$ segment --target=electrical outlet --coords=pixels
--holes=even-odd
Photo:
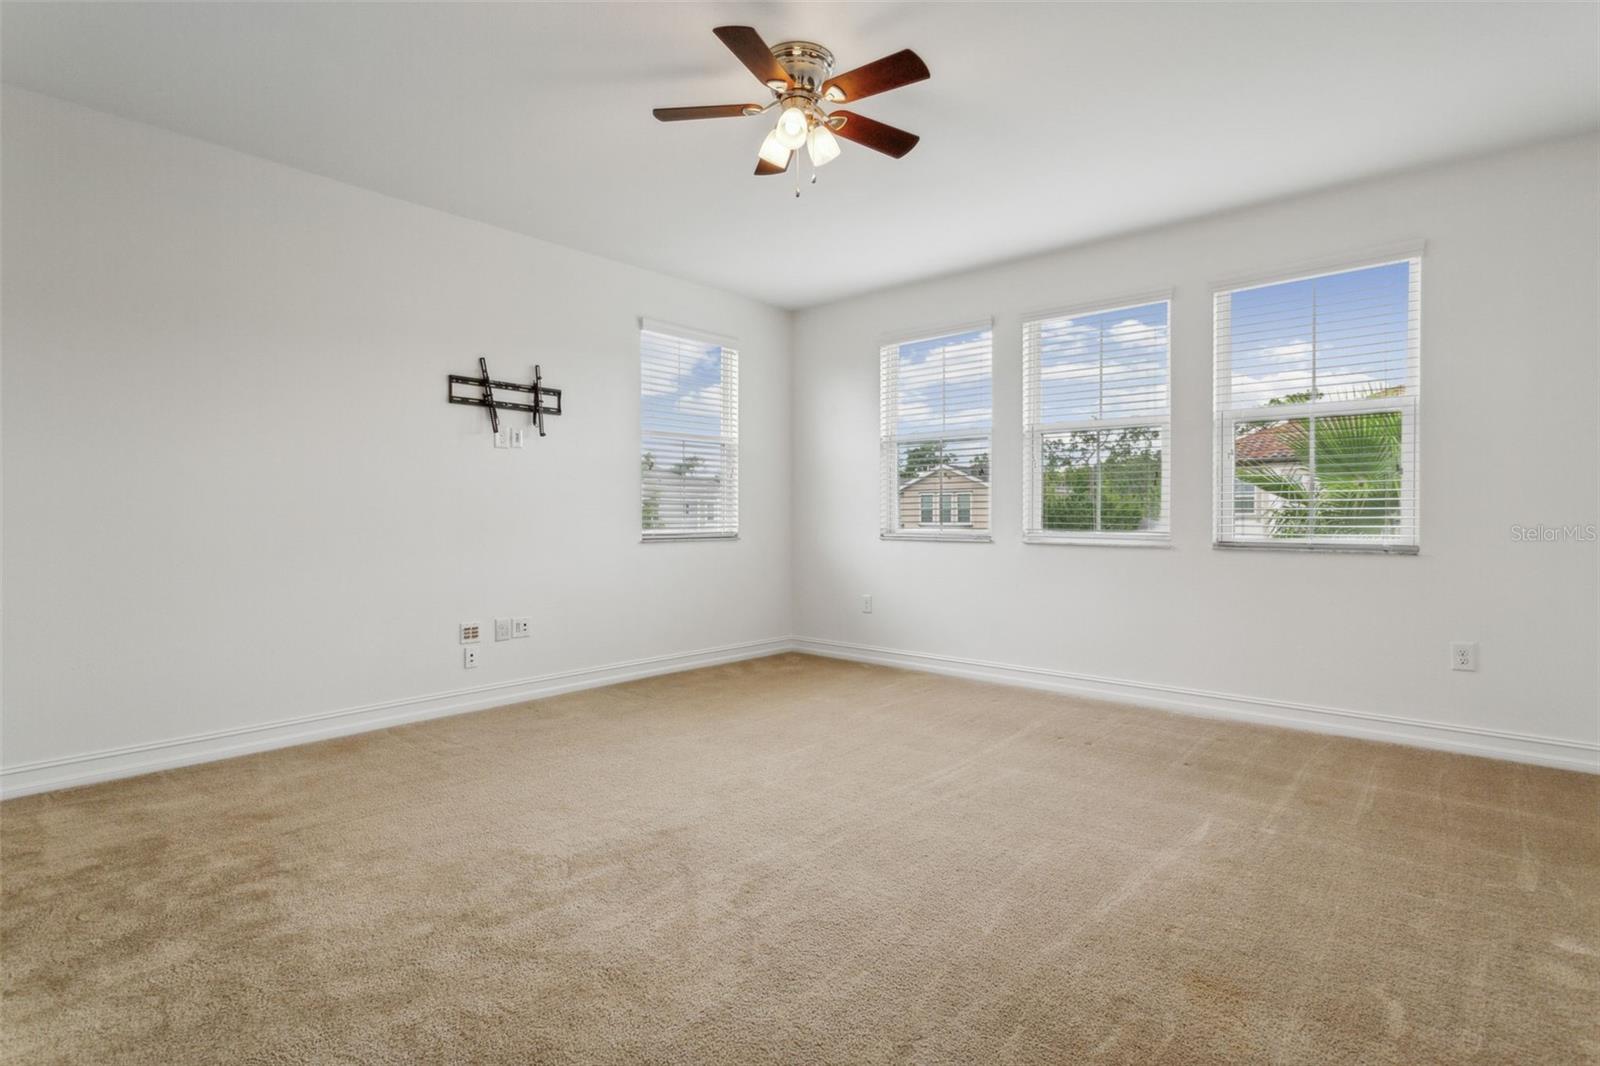
[[[861,609],[863,614],[871,614],[873,610],[872,596],[868,593],[861,596]]]
[[[511,432],[509,428],[502,428],[494,432],[494,447],[498,449],[510,448],[511,444]]]
[[[512,619],[508,618],[497,618],[495,621],[495,641],[505,641],[511,639],[512,635]]]
[[[461,622],[459,626],[459,641],[463,644],[477,643],[481,638],[481,622]]]
[[[512,636],[515,638],[528,638],[531,634],[531,619],[527,616],[520,616],[512,619]]]
[[[475,669],[479,664],[479,648],[470,645],[463,648],[463,667],[466,669]]]
[[[521,449],[525,447],[525,429],[521,427],[515,427],[510,430],[510,447],[517,449]]]
[[[1452,642],[1450,646],[1450,655],[1451,669],[1455,671],[1477,671],[1478,647],[1476,642]]]

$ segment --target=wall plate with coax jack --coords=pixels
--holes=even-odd
[[[531,634],[531,620],[529,616],[520,616],[512,619],[511,635],[515,638],[528,638]]]
[[[470,669],[476,668],[479,664],[479,659],[480,649],[474,645],[467,645],[463,647],[463,668]]]

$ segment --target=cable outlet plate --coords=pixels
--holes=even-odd
[[[479,663],[479,654],[480,650],[477,646],[469,645],[463,648],[463,667],[466,669],[473,669],[478,667]]]
[[[511,636],[515,638],[528,638],[531,634],[531,619],[528,615],[512,618]]]

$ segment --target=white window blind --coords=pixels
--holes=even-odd
[[[946,540],[989,539],[991,502],[992,330],[988,322],[935,335],[888,343],[880,349],[880,415],[881,531],[884,536]]]
[[[1033,318],[1024,322],[1024,538],[1032,542],[1075,541],[1165,542],[1169,536],[1169,300],[1160,300]]]
[[[1216,291],[1214,298],[1217,476],[1214,535],[1220,545],[1415,551],[1418,540],[1418,420],[1420,396],[1420,254],[1350,269]]]
[[[738,407],[737,352],[729,344],[714,337],[644,321],[640,333],[641,398],[640,439],[641,528],[644,540],[734,537],[738,534]]]

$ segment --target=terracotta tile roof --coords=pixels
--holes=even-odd
[[[1291,461],[1296,457],[1292,445],[1296,438],[1304,434],[1303,422],[1279,422],[1263,426],[1237,438],[1234,446],[1236,461],[1257,462],[1278,462]],[[1403,395],[1406,387],[1400,385],[1379,390],[1362,397],[1366,399],[1388,398]]]
[[[1293,461],[1295,454],[1290,445],[1297,435],[1304,435],[1304,430],[1291,423],[1273,423],[1236,438],[1234,446],[1236,462],[1274,462]]]

